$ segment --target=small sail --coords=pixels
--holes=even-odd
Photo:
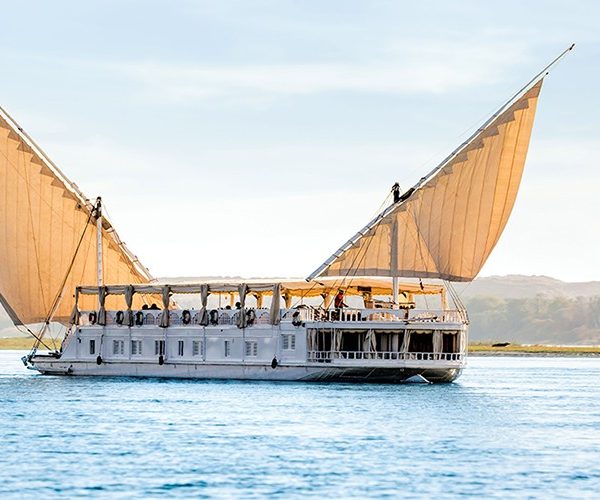
[[[470,281],[478,274],[497,242],[506,224],[513,207],[523,172],[542,80],[539,81],[508,107],[428,177],[406,193],[401,200],[378,216],[311,275],[310,279],[319,276],[377,276],[439,278],[452,281]]]
[[[73,307],[75,286],[96,283],[96,221],[91,214],[94,208],[76,186],[68,180],[11,118],[5,111],[0,108],[0,301],[16,325],[45,321],[51,314],[55,321],[67,322]],[[152,277],[123,244],[109,221],[104,218],[102,231],[104,272],[105,282],[114,284],[147,283]],[[80,308],[96,309],[97,305],[93,297],[84,297],[80,299]],[[116,307],[122,308],[123,304],[114,302]],[[107,306],[113,304],[109,295]]]

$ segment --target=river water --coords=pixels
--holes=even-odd
[[[373,385],[229,382],[39,376],[21,366],[19,351],[0,351],[0,498],[41,498],[89,496],[109,498],[208,497],[321,496],[332,497],[450,497],[468,495],[492,497],[600,497],[600,358],[470,358],[468,367],[457,383],[442,385]]]

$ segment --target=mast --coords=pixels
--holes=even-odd
[[[102,201],[100,196],[96,200],[95,215],[96,213],[96,225],[97,235],[96,242],[97,264],[97,281],[98,287],[104,286],[103,265],[103,252],[102,229]]]

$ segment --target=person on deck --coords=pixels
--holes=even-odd
[[[340,309],[344,307],[348,307],[344,302],[344,292],[340,289],[335,297],[334,301],[334,305],[336,309]]]
[[[401,197],[401,191],[399,183],[396,182],[393,186],[392,188],[393,198],[393,203],[395,204],[399,202]]]

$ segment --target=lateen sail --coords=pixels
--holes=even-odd
[[[0,107],[0,300],[16,325],[45,321],[52,312],[54,320],[64,322],[69,318],[74,302],[73,294],[76,286],[96,283],[96,221],[91,214],[94,208],[74,184],[70,182],[8,115]],[[104,219],[102,232],[104,272],[105,282],[113,284],[145,283],[152,279],[149,273],[126,248],[108,220]],[[80,308],[96,309],[97,305],[94,298],[84,296],[79,299]],[[109,295],[106,305],[111,307],[112,301]],[[122,308],[122,304],[114,302],[116,307]],[[67,274],[73,260],[71,272]]]
[[[428,178],[405,194],[404,198],[376,218],[310,276],[377,276],[439,278],[454,281],[470,281],[477,275],[499,239],[513,207],[522,175],[527,153],[542,79],[500,114]]]

